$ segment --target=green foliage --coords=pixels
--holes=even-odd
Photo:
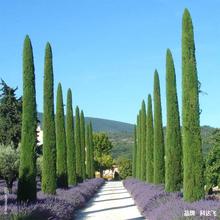
[[[43,164],[43,156],[39,156],[36,161],[37,177],[38,175],[41,179],[42,176]]]
[[[10,87],[2,80],[1,79],[0,100],[0,144],[7,145],[11,144],[11,143],[17,148],[19,143],[21,139],[21,130],[22,110],[22,99],[20,98],[16,98],[16,94],[14,93],[18,90]]]
[[[137,116],[137,133],[136,131],[137,135],[137,157],[136,162],[137,160],[136,169],[136,175],[138,179],[140,179],[141,169],[141,137],[140,132],[141,134],[140,117],[140,110],[139,113]]]
[[[157,184],[164,183],[165,171],[164,151],[164,139],[163,134],[162,117],[161,100],[160,93],[160,89],[159,76],[157,70],[155,70],[154,79],[154,183]]]
[[[18,191],[18,201],[32,201],[36,199],[36,156],[35,152],[36,144],[36,133],[37,123],[36,100],[35,81],[34,64],[32,48],[30,39],[27,35],[24,42],[23,55],[23,87],[22,120],[22,129],[21,140],[20,159],[19,174]]]
[[[209,189],[213,187],[218,186],[220,187],[220,129],[216,129],[212,136],[211,143],[212,143],[212,147],[209,151],[205,161],[206,161],[205,166],[206,167],[205,172],[206,188]]]
[[[7,187],[10,193],[12,192],[12,187],[13,183],[16,179],[18,177],[19,161],[19,153],[18,149],[15,149],[14,146],[9,145],[5,146],[6,145],[0,145],[0,175],[6,182]]]
[[[148,95],[148,99],[147,116],[147,121],[146,138],[146,179],[148,183],[153,183],[154,181],[154,134],[153,119],[152,106],[152,102],[151,95]]]
[[[56,165],[57,179],[57,183],[58,187],[62,188],[66,188],[68,187],[67,170],[67,165],[66,136],[65,129],[64,112],[63,105],[62,88],[60,82],[58,85],[57,93],[56,112],[56,152],[57,150],[56,159]]]
[[[146,180],[146,106],[144,101],[143,99],[141,109],[140,124],[141,134],[140,132],[141,138],[141,168],[140,175],[141,173],[140,179],[142,180]]]
[[[82,178],[84,179],[86,178],[86,174],[85,159],[85,122],[84,115],[83,111],[81,111],[80,118],[80,130],[81,146],[81,161],[82,163],[81,162],[82,169],[81,167],[82,171]]]
[[[90,122],[89,125],[89,132],[90,148],[91,148],[90,152],[90,156],[91,160],[90,159],[91,166],[91,170],[90,177],[93,178],[94,178],[95,174],[95,169],[94,165],[95,167],[94,162],[95,164],[94,156],[95,158],[94,153],[94,148],[93,135],[93,131],[92,122]]]
[[[75,138],[76,154],[76,172],[77,178],[79,182],[82,181],[82,166],[81,149],[81,145],[80,128],[80,121],[79,108],[77,105],[75,115]]]
[[[100,171],[102,177],[103,169],[110,168],[112,164],[111,164],[113,159],[112,158],[110,154],[111,150],[113,146],[107,135],[104,133],[97,133],[93,134],[93,140],[94,152],[94,156],[96,164],[96,169]]]
[[[119,167],[119,174],[122,179],[126,179],[127,177],[132,176],[132,161],[126,158],[125,158],[121,157],[123,158],[118,158],[117,163]]]
[[[183,91],[182,98],[182,114],[183,126],[182,130],[183,134],[183,163],[184,169],[183,182],[184,200],[190,202],[198,200],[204,197],[203,169],[203,164],[201,140],[199,111],[200,113],[199,104],[199,87],[196,64],[195,51],[194,37],[192,20],[189,12],[186,8],[183,15],[182,26],[182,87]]]
[[[52,51],[51,47],[49,43],[46,44],[45,52],[44,75],[44,104],[43,127],[43,144],[42,179],[42,192],[49,194],[56,194],[56,137],[55,130],[54,107],[54,84],[52,56]]]
[[[166,83],[167,117],[166,137],[165,158],[165,190],[168,192],[180,191],[182,184],[182,149],[181,140],[180,121],[179,116],[178,101],[176,87],[176,78],[174,64],[171,52],[168,48],[166,56]]]
[[[74,130],[73,110],[72,107],[72,94],[71,89],[68,89],[67,96],[66,121],[66,135],[67,153],[67,166],[68,180],[68,184],[71,185],[75,185],[76,183],[76,170],[75,151]]]
[[[132,176],[135,177],[136,177],[136,161],[137,147],[137,139],[136,135],[137,137],[136,132],[136,124],[134,127],[134,141],[133,150],[132,165]]]

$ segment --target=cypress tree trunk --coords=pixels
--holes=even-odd
[[[141,114],[141,176],[141,180],[145,180],[146,178],[146,106],[144,100],[142,101]]]
[[[165,162],[165,190],[168,192],[180,191],[182,183],[182,149],[181,142],[180,121],[179,116],[178,101],[176,87],[176,78],[174,65],[172,55],[170,50],[168,48],[166,56],[166,88],[167,110],[167,122],[166,131]]]
[[[203,171],[202,166],[202,150],[201,143],[200,124],[199,111],[200,113],[199,104],[199,89],[195,53],[195,49],[193,27],[192,20],[189,12],[186,8],[183,15],[182,26],[182,87],[183,91],[182,98],[182,108],[183,142],[183,155],[184,177],[183,181],[184,197],[185,201],[195,201],[200,199],[204,197]]]
[[[56,138],[55,131],[54,108],[54,85],[52,57],[52,51],[51,47],[49,43],[47,43],[45,51],[44,77],[44,103],[43,126],[43,132],[44,130],[43,139],[43,155],[42,178],[42,192],[49,194],[56,194]]]
[[[66,118],[66,135],[67,153],[67,167],[68,181],[68,185],[76,185],[76,171],[75,152],[74,131],[73,108],[72,110],[72,94],[71,89],[68,89],[67,95],[67,99]]]
[[[67,173],[67,160],[66,141],[65,127],[64,114],[63,104],[62,89],[60,82],[58,85],[57,94],[56,113],[56,140],[57,160],[57,183],[58,187],[63,188],[67,188],[68,186]]]
[[[90,126],[91,125],[87,124],[86,129],[86,174],[87,178],[89,178],[90,180],[91,176],[91,153],[90,138]]]
[[[154,181],[154,134],[153,121],[152,106],[152,102],[151,95],[148,95],[148,100],[147,117],[147,132],[146,137],[147,135],[146,142],[147,149],[146,152],[146,161],[147,173],[146,178],[148,183],[153,183]]]
[[[19,171],[18,194],[18,201],[32,201],[36,199],[36,156],[35,151],[36,145],[36,141],[37,133],[36,135],[37,121],[36,100],[35,81],[34,64],[32,47],[31,42],[29,36],[26,36],[24,41],[23,54],[23,94],[22,101],[23,99],[22,108],[22,131],[21,138],[20,161]]]
[[[85,160],[85,122],[84,115],[83,111],[81,111],[80,118],[80,130],[81,146],[81,159],[82,165],[81,163],[82,169],[82,178],[85,179],[86,179],[86,175]]]
[[[91,178],[94,178],[95,176],[94,159],[94,150],[93,135],[93,131],[92,124],[90,121],[89,128],[89,132],[90,136],[89,134],[90,140],[90,146],[91,150],[90,153],[91,155],[90,154],[91,161],[90,159],[91,167],[91,172],[90,174]]]
[[[76,154],[76,168],[77,182],[82,182],[82,168],[81,151],[81,146],[80,129],[80,121],[79,108],[77,105],[76,109],[75,118],[75,138]]]
[[[136,132],[136,124],[134,127],[134,141],[133,152],[132,159],[133,157],[132,168],[132,176],[135,177],[136,177],[136,159],[137,145],[137,140],[136,135],[137,137]]]
[[[165,173],[164,151],[164,139],[163,134],[162,117],[161,100],[160,93],[159,76],[157,71],[156,69],[154,76],[154,183],[157,184],[164,183]]]

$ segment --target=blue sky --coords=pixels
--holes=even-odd
[[[49,0],[15,1],[9,0],[0,2],[0,76],[11,86],[18,86],[20,96],[22,92],[22,48],[25,35],[29,33],[32,43],[34,52],[38,111],[42,111],[42,99],[44,50],[47,40],[51,43],[53,49],[54,63],[55,91],[59,81],[63,84],[64,98],[66,102],[66,92],[68,88],[72,89],[74,106],[79,105],[84,111],[86,116],[97,117],[127,122],[134,123],[142,100],[147,98],[147,93],[152,93],[153,85],[153,74],[156,67],[160,76],[163,115],[164,124],[166,120],[165,85],[165,59],[166,49],[170,48],[173,54],[176,70],[180,108],[181,110],[181,27],[183,10],[186,6],[190,10],[194,25],[198,74],[202,85],[202,89],[209,95],[200,95],[200,102],[202,110],[201,125],[209,125],[220,128],[220,104],[219,100],[220,86],[220,4],[218,0],[207,1],[203,0],[199,1],[137,0],[90,0],[70,1]]]

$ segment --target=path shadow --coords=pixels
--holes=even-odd
[[[102,192],[115,191],[121,191],[126,189],[122,188],[120,189],[112,189],[102,190]]]
[[[100,200],[95,201],[97,200],[92,201],[96,203],[99,202],[103,202],[110,201],[119,200],[128,199],[132,197],[121,197],[119,198],[112,199]]]
[[[137,206],[134,204],[130,205],[120,206],[115,207],[102,209],[91,211],[87,211],[83,212],[84,215],[88,215],[89,214],[100,212],[112,210],[125,208]]]
[[[128,192],[119,192],[117,193],[98,193],[98,196],[110,195],[117,194],[126,194],[124,193],[128,194]]]
[[[146,218],[142,217],[138,217],[136,218],[130,218],[125,220],[144,220]]]

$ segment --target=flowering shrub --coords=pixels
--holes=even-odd
[[[144,182],[134,179],[128,179],[123,181],[124,186],[129,192],[133,198],[141,213],[144,217],[150,220],[162,220],[185,219],[204,219],[208,220],[215,219],[220,219],[220,201],[216,199],[217,200],[210,200],[206,199],[191,203],[186,203],[183,199],[182,193],[178,192],[174,193],[168,193],[164,191],[163,185],[156,185],[148,184]],[[196,216],[189,216],[194,215]]]
[[[18,204],[16,200],[16,196],[15,192],[8,195],[8,200],[7,215],[4,214],[5,203],[4,198],[3,187],[0,183],[0,219],[6,219],[23,220],[23,219],[27,220],[31,219],[38,220],[44,220],[48,219],[52,220],[64,220],[73,219],[74,211],[84,206],[87,201],[96,193],[99,187],[103,185],[104,180],[100,178],[93,179],[87,180],[83,182],[74,187],[70,187],[67,190],[63,189],[57,189],[56,195],[45,195],[42,191],[38,191],[37,196],[37,200],[35,203],[27,204]],[[40,188],[40,184],[38,182],[38,189]]]

